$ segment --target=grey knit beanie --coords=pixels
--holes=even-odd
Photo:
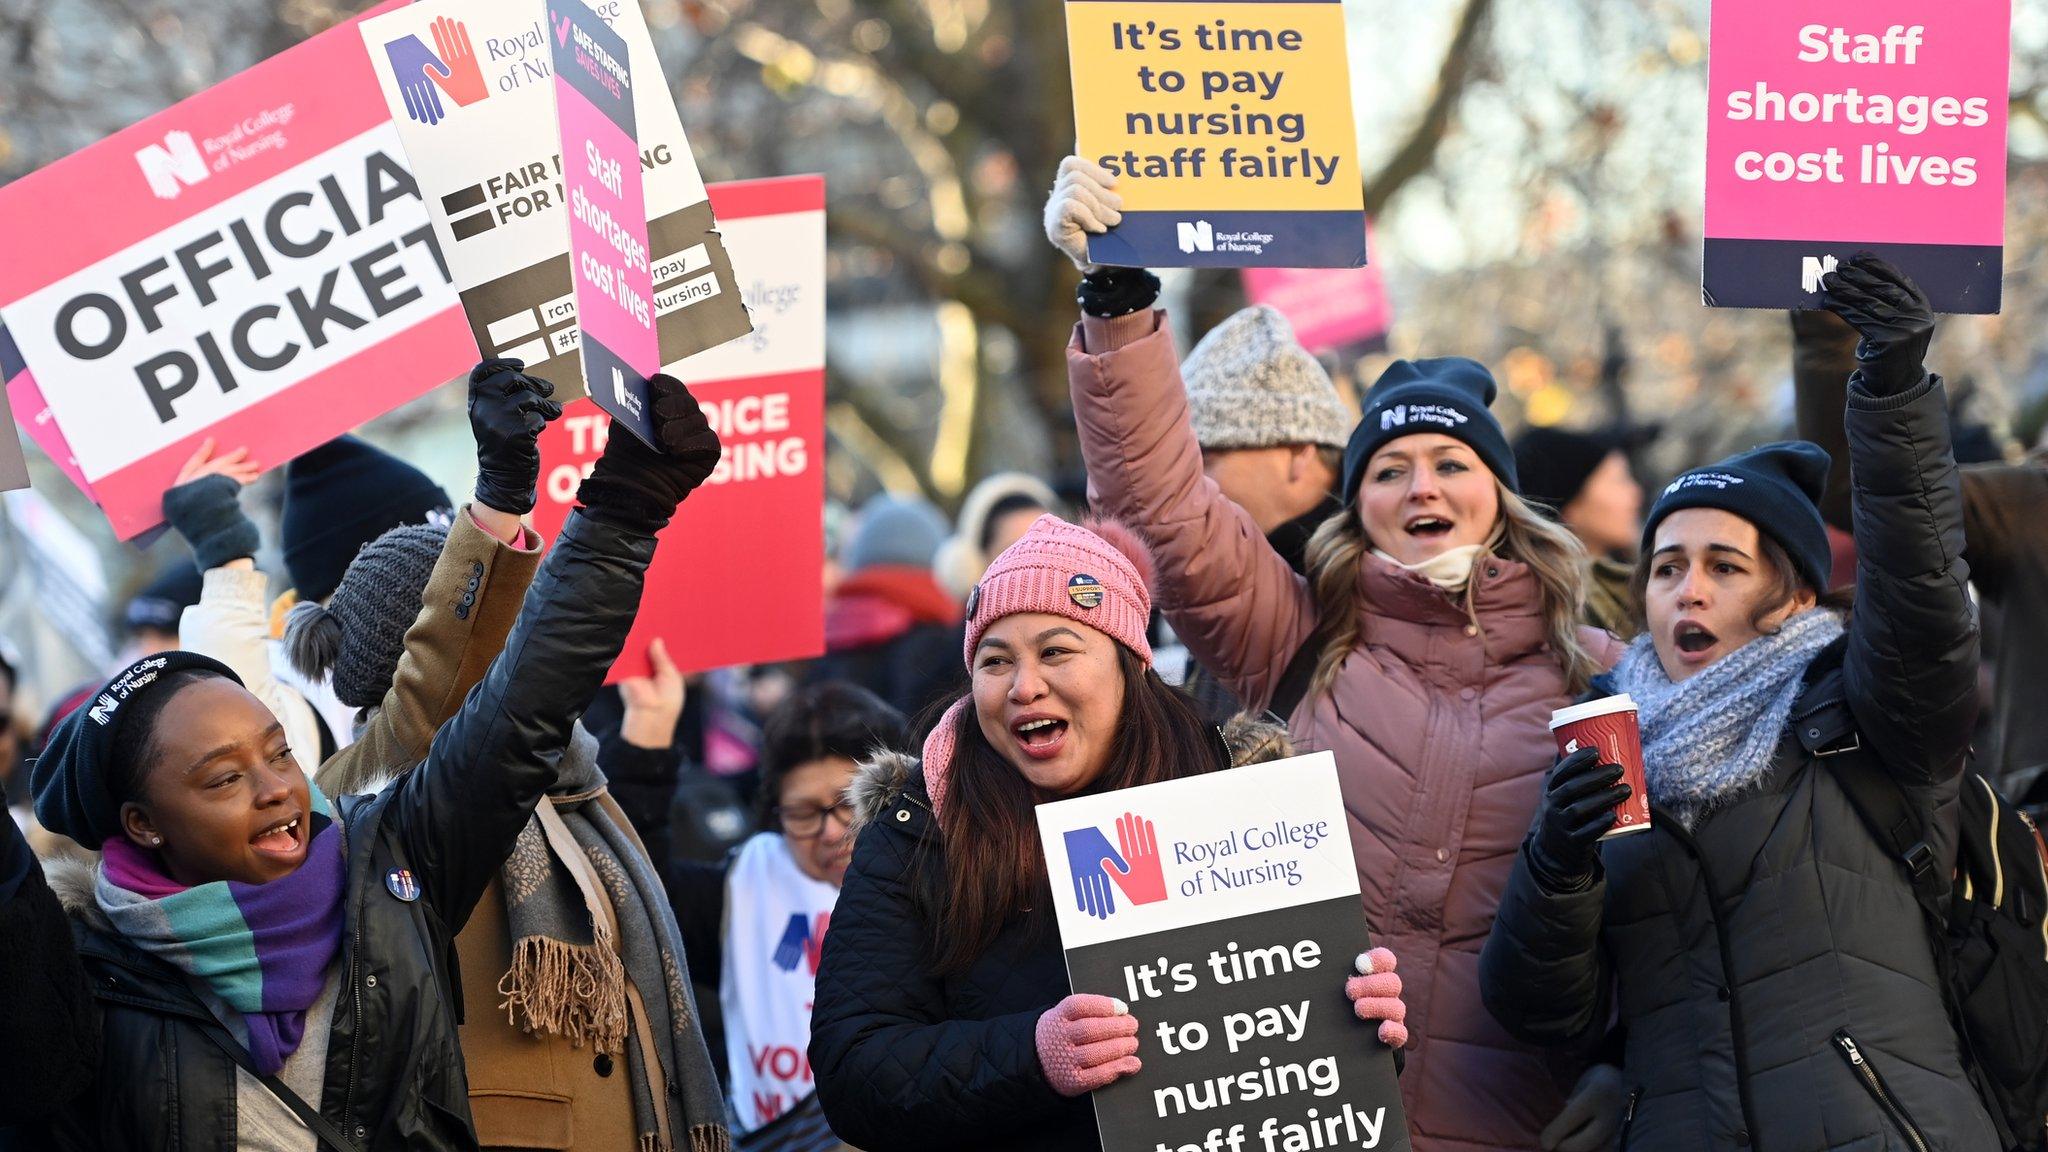
[[[359,551],[326,604],[306,602],[294,606],[287,620],[284,639],[287,656],[300,673],[313,681],[330,672],[337,700],[358,709],[379,706],[390,688],[404,649],[405,636],[422,608],[424,592],[448,536],[446,525],[409,525],[391,529]]]
[[[1299,344],[1287,319],[1269,304],[1242,309],[1205,335],[1181,366],[1194,429],[1202,450],[1261,448],[1305,444],[1344,448],[1352,422],[1323,366]]]
[[[849,573],[878,566],[928,567],[952,527],[933,505],[919,498],[884,493],[871,499],[860,509],[852,537],[841,560]]]

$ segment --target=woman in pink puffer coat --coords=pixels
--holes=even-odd
[[[1599,1149],[1620,1124],[1619,1081],[1603,1071],[1588,1073],[1571,1115],[1560,1117],[1582,1067],[1514,1041],[1487,1014],[1478,991],[1478,957],[1556,753],[1546,723],[1621,652],[1612,636],[1581,626],[1583,553],[1574,539],[1521,501],[1503,429],[1488,410],[1496,386],[1482,365],[1456,358],[1394,363],[1368,394],[1343,464],[1343,512],[1324,524],[1310,544],[1308,577],[1297,576],[1267,543],[1254,522],[1205,477],[1169,332],[1153,307],[1158,281],[1143,270],[1086,265],[1083,233],[1113,226],[1119,204],[1100,168],[1069,159],[1046,215],[1049,236],[1083,267],[1082,319],[1068,352],[1072,398],[1096,507],[1138,528],[1157,555],[1160,606],[1193,655],[1254,709],[1272,706],[1283,678],[1290,680],[1285,718],[1299,747],[1336,753],[1367,918],[1376,940],[1400,957],[1411,1038],[1402,1089],[1416,1152]],[[1305,650],[1294,678],[1285,670]]]

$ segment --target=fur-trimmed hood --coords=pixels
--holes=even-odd
[[[858,764],[855,776],[847,791],[847,797],[855,809],[849,833],[856,838],[865,827],[904,794],[913,782],[921,779],[920,764],[915,757],[891,750],[883,750]]]
[[[111,922],[98,905],[95,893],[98,858],[96,854],[89,859],[70,856],[42,858],[40,862],[48,886],[69,916],[100,932],[111,935],[115,934]]]

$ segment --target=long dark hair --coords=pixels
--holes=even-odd
[[[971,704],[956,717],[955,750],[939,822],[945,856],[943,868],[920,868],[919,885],[925,919],[934,927],[933,952],[938,972],[962,972],[989,948],[1011,921],[1025,917],[1033,934],[1044,932],[1052,921],[1051,890],[1034,815],[1035,804],[1054,798],[1040,792],[984,738]],[[1125,685],[1108,767],[1087,792],[1100,793],[1203,773],[1227,765],[1225,749],[1190,697],[1166,683],[1131,650],[1119,643],[1117,654]]]

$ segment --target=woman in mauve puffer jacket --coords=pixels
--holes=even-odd
[[[1482,365],[1460,358],[1395,362],[1372,388],[1345,455],[1340,512],[1310,542],[1308,575],[1299,577],[1269,545],[1252,520],[1205,477],[1170,333],[1154,304],[1158,281],[1140,269],[1094,268],[1081,285],[1082,318],[1067,356],[1081,445],[1096,506],[1136,527],[1158,557],[1160,605],[1191,653],[1254,709],[1271,708],[1291,661],[1305,648],[1314,674],[1284,717],[1299,748],[1335,752],[1369,926],[1401,960],[1412,1037],[1401,1085],[1416,1152],[1525,1152],[1559,1113],[1583,1066],[1517,1041],[1486,1014],[1478,990],[1478,956],[1555,753],[1547,722],[1620,653],[1612,636],[1582,627],[1583,549],[1521,500],[1505,433],[1488,409],[1496,385]],[[1047,222],[1061,244],[1061,192]]]

